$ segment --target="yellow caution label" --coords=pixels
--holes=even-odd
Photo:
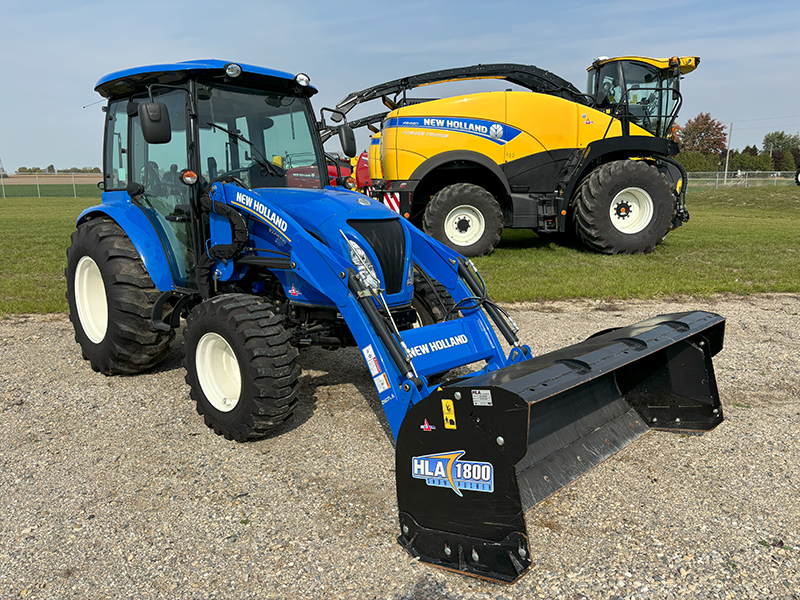
[[[454,404],[452,400],[442,399],[442,409],[443,413],[444,425],[445,429],[457,429],[456,423],[455,414]]]

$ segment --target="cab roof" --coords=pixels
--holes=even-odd
[[[202,59],[175,63],[141,66],[114,72],[103,77],[96,83],[95,90],[104,97],[123,96],[142,89],[151,84],[177,85],[193,77],[204,76],[211,78],[226,78],[224,71],[225,66],[234,62],[215,59]],[[242,69],[242,74],[235,79],[249,86],[274,87],[276,83],[289,87],[294,84],[295,75],[290,73],[237,62]],[[316,88],[307,86],[309,96],[317,92]]]
[[[637,61],[652,65],[659,69],[668,69],[673,61],[679,61],[681,74],[686,74],[696,69],[700,62],[700,57],[682,57],[660,58],[653,58],[637,56],[627,56],[623,57],[613,57],[615,58],[602,57],[595,60],[592,65],[587,68],[587,72],[593,69],[612,62],[625,61]]]

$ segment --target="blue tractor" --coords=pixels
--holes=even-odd
[[[331,180],[319,131],[327,129],[323,108],[317,122],[309,99],[316,91],[305,76],[215,59],[132,68],[102,77],[95,89],[106,99],[102,203],[81,213],[67,255],[67,296],[77,340],[92,368],[107,375],[140,373],[166,357],[176,329],[185,317],[185,375],[198,411],[215,433],[244,443],[280,429],[296,408],[300,373],[297,353],[307,346],[359,347],[395,438],[400,542],[409,553],[437,566],[505,582],[515,581],[531,565],[523,512],[652,428],[709,430],[723,420],[711,359],[723,346],[724,319],[700,311],[660,316],[625,328],[599,333],[582,343],[537,358],[518,339],[515,323],[491,299],[474,265],[376,201],[343,188],[341,178]],[[338,132],[346,155],[354,155],[353,132],[340,112]],[[479,367],[469,375],[446,379],[449,371],[475,362]]]

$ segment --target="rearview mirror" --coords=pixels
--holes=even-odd
[[[168,111],[165,103],[159,102],[150,102],[148,103],[140,103],[138,107],[138,114],[143,136],[146,142],[150,144],[161,144],[171,142],[171,129]]]
[[[347,157],[352,158],[356,156],[356,144],[354,131],[348,124],[343,124],[338,127],[339,138],[343,152]]]

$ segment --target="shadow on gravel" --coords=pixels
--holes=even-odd
[[[359,351],[355,348],[343,348],[331,351],[317,348],[310,348],[300,352],[300,364],[304,371],[316,371],[320,374],[310,375],[304,374],[301,378],[303,393],[309,394],[312,398],[316,397],[317,389],[322,386],[333,386],[345,384],[353,385],[361,396],[366,400],[370,408],[376,416],[388,440],[394,445],[394,438],[385,415],[376,390],[361,356]],[[299,409],[292,420],[298,417]],[[358,402],[354,397],[353,402]]]
[[[460,594],[457,596],[451,595],[439,582],[426,580],[428,577],[433,577],[429,575],[424,578],[419,579],[412,588],[404,592],[394,596],[394,600],[445,600],[464,597]]]

